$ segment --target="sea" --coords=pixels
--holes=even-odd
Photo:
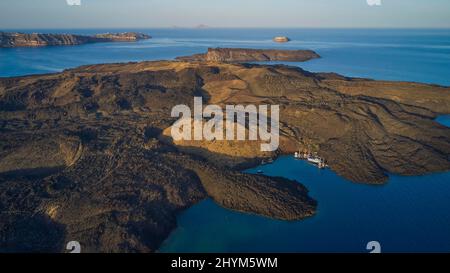
[[[335,253],[339,252],[362,253],[369,252],[366,245],[372,241],[379,242],[382,252],[450,252],[450,172],[446,172],[420,176],[399,176],[391,173],[387,184],[380,186],[366,185],[350,182],[328,169],[320,170],[304,161],[296,160],[290,155],[279,157],[273,164],[261,166],[245,171],[252,174],[261,169],[265,175],[285,177],[303,183],[310,191],[310,195],[318,201],[318,210],[315,216],[299,221],[281,221],[224,209],[208,199],[180,213],[177,217],[178,226],[160,248],[159,252],[230,252]],[[298,49],[312,49],[319,53],[322,58],[302,63],[284,63],[314,72],[335,72],[346,76],[370,78],[380,80],[411,81],[450,86],[450,29],[193,29],[170,28],[164,29],[85,29],[59,30],[54,29],[4,30],[26,32],[92,34],[110,32],[137,31],[149,34],[154,39],[127,43],[102,43],[74,46],[0,49],[0,77],[6,77],[59,72],[66,69],[88,64],[157,60],[170,60],[176,57],[204,52],[211,47]],[[285,45],[272,42],[273,36],[288,36],[293,40]],[[441,116],[436,121],[450,128],[450,116]]]

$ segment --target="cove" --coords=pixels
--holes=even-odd
[[[160,252],[297,252],[367,252],[366,247],[369,241],[379,241],[384,252],[450,252],[450,172],[419,176],[403,176],[391,175],[387,184],[379,186],[357,184],[342,178],[329,169],[321,170],[304,161],[294,159],[293,156],[282,156],[273,163],[248,170],[248,174],[262,170],[267,176],[280,176],[302,182],[310,191],[310,195],[318,201],[318,210],[315,216],[302,221],[286,222],[224,209],[208,199],[181,213],[178,218],[178,227],[161,247]],[[436,120],[445,126],[450,126],[450,116],[441,116]]]
[[[391,176],[387,184],[382,186],[375,186],[355,184],[340,177],[330,170],[321,170],[303,161],[299,161],[290,156],[282,156],[271,165],[267,165],[247,171],[253,173],[260,169],[268,176],[281,176],[302,182],[310,191],[311,196],[319,202],[317,214],[313,217],[302,221],[287,222],[231,211],[220,207],[211,200],[206,200],[182,213],[178,218],[178,227],[160,249],[161,252],[366,252],[366,244],[371,241],[379,241],[384,252],[450,252],[450,172],[414,177]]]
[[[267,176],[280,176],[302,182],[310,191],[310,195],[319,201],[317,214],[305,220],[291,222],[274,220],[224,209],[208,199],[180,214],[178,218],[178,227],[164,243],[159,251],[164,252],[277,252],[288,253],[299,252],[318,253],[341,252],[354,253],[367,252],[366,247],[368,242],[379,241],[384,252],[450,252],[450,172],[419,176],[403,176],[391,175],[387,184],[375,186],[353,183],[339,176],[329,169],[321,170],[304,161],[295,159],[291,156],[282,156],[273,163],[248,170],[247,173],[256,173],[261,169]],[[437,117],[436,121],[450,128],[450,115]]]

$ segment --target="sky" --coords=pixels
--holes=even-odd
[[[55,28],[127,28],[178,27],[195,27],[199,25],[206,25],[210,27],[268,27],[321,28],[450,28],[450,0],[5,0],[0,0],[0,29]],[[68,5],[67,1],[76,3],[81,1],[81,5]],[[371,5],[367,3],[381,1],[381,5]]]

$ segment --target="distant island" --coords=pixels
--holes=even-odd
[[[15,32],[0,32],[0,48],[30,47],[55,46],[80,45],[90,43],[113,42],[125,42],[142,40],[151,38],[151,36],[141,33],[132,32],[99,34],[91,36],[68,34],[44,34],[34,33],[30,34]]]
[[[234,48],[209,48],[206,54],[196,54],[191,56],[179,57],[175,59],[182,61],[203,61],[226,62],[234,63],[245,62],[272,61],[302,62],[321,57],[317,53],[311,50],[288,50],[266,49],[256,49]]]

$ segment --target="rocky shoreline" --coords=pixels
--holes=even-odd
[[[150,36],[145,34],[132,32],[118,33],[107,33],[90,36],[67,34],[39,34],[37,33],[29,34],[14,32],[15,33],[0,32],[0,48],[30,47],[57,46],[80,45],[90,43],[138,41],[151,38]]]
[[[450,129],[434,122],[436,115],[450,113],[450,91],[449,87],[403,82],[390,82],[348,78],[335,74],[311,73],[296,67],[229,63],[221,61],[168,61],[119,64],[89,65],[54,74],[8,78],[0,78],[0,246],[0,252],[21,252],[25,251],[62,252],[67,241],[78,240],[83,246],[84,252],[152,252],[157,250],[163,241],[176,226],[176,213],[209,197],[225,208],[283,220],[297,220],[314,215],[317,205],[304,186],[295,181],[241,173],[240,167],[265,157],[307,149],[317,152],[339,175],[359,183],[381,184],[386,182],[388,173],[415,175],[450,170]],[[206,103],[221,105],[238,104],[280,104],[281,134],[280,149],[272,154],[259,154],[248,141],[197,143],[171,141],[164,132],[176,121],[170,115],[172,107],[179,104],[192,105],[194,96],[201,96]]]

